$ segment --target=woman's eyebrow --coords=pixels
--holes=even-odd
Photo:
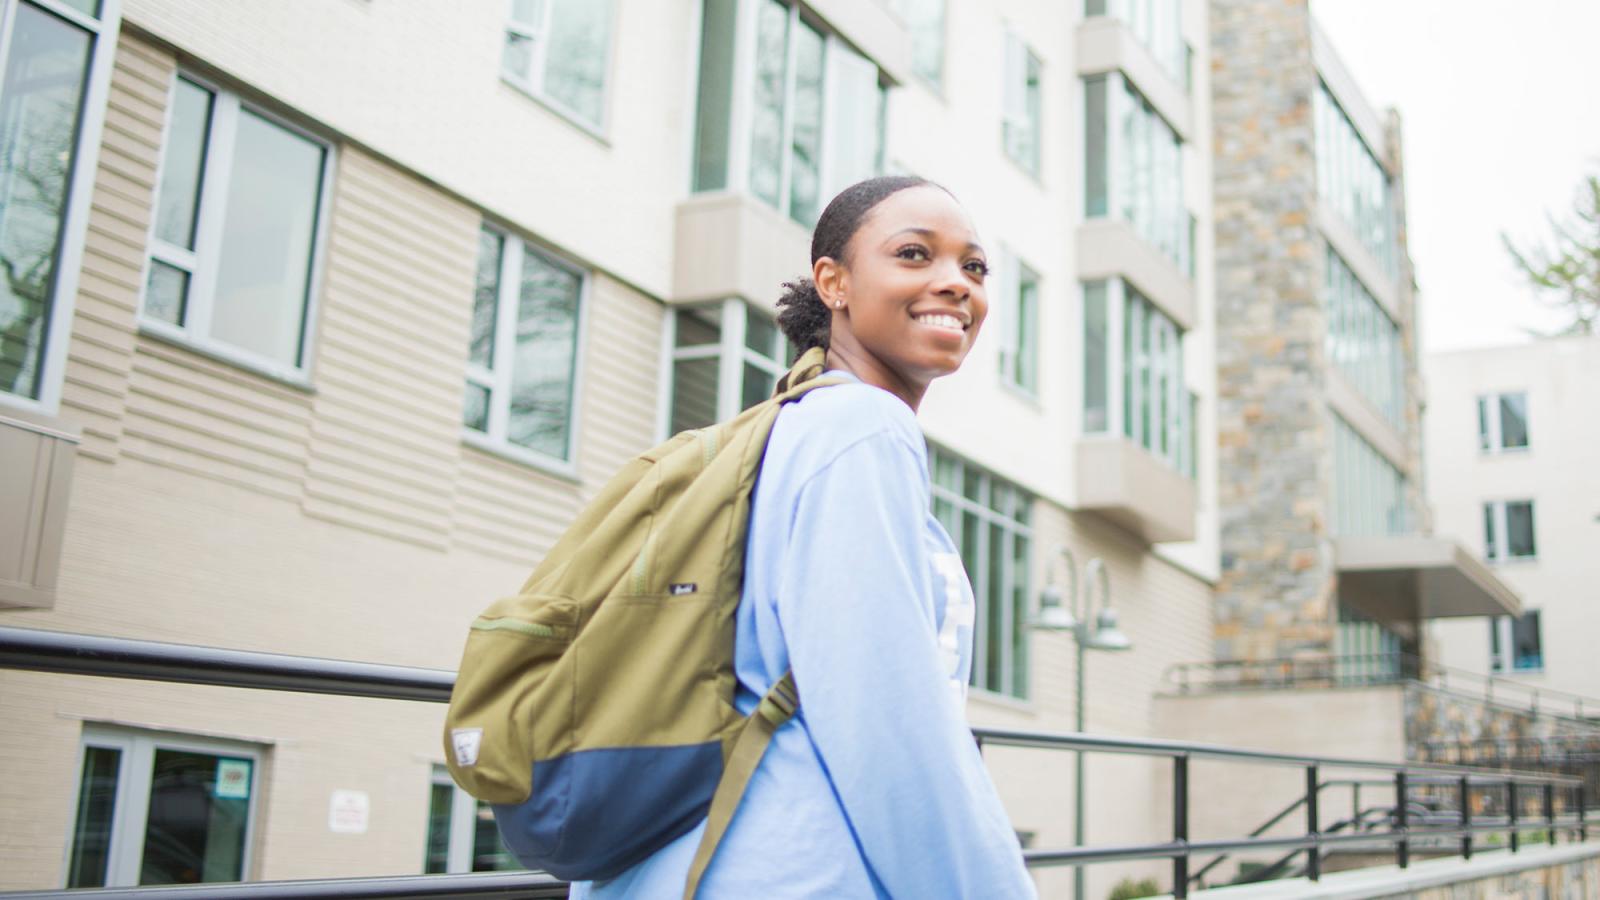
[[[933,229],[922,227],[907,227],[890,235],[886,240],[886,242],[907,234],[911,234],[930,239],[936,237],[938,233]],[[984,253],[983,246],[973,241],[969,241],[966,247],[968,251],[975,250]]]

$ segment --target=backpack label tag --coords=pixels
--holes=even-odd
[[[474,766],[477,761],[483,732],[483,728],[460,728],[452,730],[452,741],[457,765],[463,767]]]
[[[677,596],[691,594],[697,591],[697,583],[676,583],[669,586],[670,595]]]

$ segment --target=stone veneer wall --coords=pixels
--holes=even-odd
[[[1311,15],[1306,0],[1213,0],[1211,7],[1218,382],[1219,500],[1222,561],[1215,606],[1215,651],[1218,658],[1268,658],[1334,650],[1333,557],[1329,537],[1332,465],[1325,385],[1322,241],[1313,222],[1316,180],[1312,101],[1317,82],[1311,47]]]

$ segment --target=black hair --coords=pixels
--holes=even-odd
[[[832,199],[822,213],[813,232],[810,254],[812,265],[825,256],[848,265],[848,245],[868,213],[886,198],[902,190],[934,183],[915,176],[881,176],[858,182],[845,189]],[[778,301],[777,323],[796,351],[796,357],[814,347],[828,348],[831,329],[831,313],[816,288],[811,277],[804,276],[783,284],[783,291]]]

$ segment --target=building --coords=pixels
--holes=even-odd
[[[769,316],[779,283],[805,271],[809,225],[832,191],[874,171],[911,172],[943,182],[967,202],[996,262],[990,329],[962,373],[931,394],[922,415],[935,457],[934,507],[960,542],[981,601],[971,718],[981,724],[1068,731],[1074,712],[1071,638],[1030,627],[1039,588],[1067,582],[1065,547],[1079,571],[1100,558],[1134,651],[1092,661],[1088,728],[1129,735],[1154,734],[1153,699],[1167,665],[1210,655],[1218,538],[1215,437],[1218,362],[1213,294],[1212,46],[1201,0],[950,0],[634,0],[492,3],[122,0],[4,0],[4,248],[9,258],[0,395],[1,497],[8,553],[0,579],[3,625],[441,668],[455,666],[469,617],[520,581],[587,497],[626,459],[672,431],[727,415],[766,392],[784,358]],[[504,863],[480,810],[444,776],[436,707],[3,671],[0,690],[0,888],[461,871]],[[993,751],[989,761],[1018,829],[1034,847],[1071,843],[1069,767],[1047,754]],[[1150,760],[1092,759],[1091,839],[1109,844],[1162,833],[1167,794]],[[1091,897],[1125,874],[1166,871],[1140,863],[1093,868]],[[1040,873],[1047,896],[1067,890],[1069,872]]]
[[[1600,697],[1600,670],[1591,645],[1600,625],[1592,600],[1600,594],[1600,562],[1592,553],[1600,536],[1600,482],[1593,470],[1600,433],[1592,415],[1594,385],[1600,384],[1600,339],[1570,336],[1502,347],[1430,354],[1425,361],[1429,391],[1427,429],[1428,491],[1440,532],[1455,535],[1482,554],[1524,600],[1521,616],[1439,622],[1430,629],[1443,664],[1504,678],[1545,693],[1552,708],[1575,711],[1560,693]]]

